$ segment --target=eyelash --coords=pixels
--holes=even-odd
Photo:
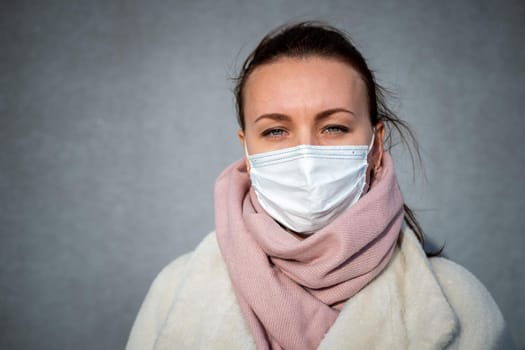
[[[284,129],[280,128],[271,128],[262,132],[262,136],[267,137],[279,137],[283,136],[286,132]],[[278,135],[272,134],[276,132],[280,133]]]
[[[349,128],[341,125],[329,125],[324,128],[323,127],[323,132],[334,133],[347,133],[349,130]],[[335,132],[328,131],[331,129],[339,129]]]

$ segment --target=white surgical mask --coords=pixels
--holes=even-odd
[[[342,212],[357,202],[363,192],[366,183],[367,157],[373,145],[374,137],[374,132],[370,146],[323,146],[303,145],[249,156],[245,146],[245,150],[250,166],[250,178],[259,202],[269,215],[285,227],[302,234],[311,234],[328,224]]]

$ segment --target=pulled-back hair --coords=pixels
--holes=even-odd
[[[336,28],[320,22],[307,21],[294,24],[286,24],[268,33],[260,42],[253,52],[251,52],[244,62],[239,74],[235,79],[236,84],[234,90],[236,102],[238,124],[244,132],[245,128],[244,101],[245,86],[250,74],[260,66],[274,62],[282,58],[298,58],[319,57],[338,60],[351,66],[360,76],[366,87],[368,110],[371,123],[373,127],[379,122],[384,122],[386,129],[386,148],[390,149],[393,145],[392,132],[398,133],[401,141],[408,147],[412,162],[415,155],[420,160],[418,144],[411,130],[405,121],[401,120],[387,105],[386,100],[387,91],[376,82],[373,72],[368,66],[364,57],[354,45],[348,35]],[[424,233],[412,210],[404,203],[404,218],[407,225],[413,230],[420,242],[424,244]],[[427,255],[438,255],[441,251],[433,253]]]

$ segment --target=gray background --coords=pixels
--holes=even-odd
[[[417,170],[414,176],[406,152],[394,151],[399,177],[408,203],[416,209],[426,231],[436,245],[446,243],[445,254],[469,269],[487,286],[504,313],[519,347],[524,349],[525,241],[524,163],[525,35],[525,1],[384,1],[270,1],[255,3],[239,1],[11,1],[1,0],[0,13],[0,349],[123,349],[130,327],[148,287],[157,272],[172,259],[193,248],[206,233],[213,229],[213,182],[223,168],[242,154],[236,135],[230,77],[263,34],[286,20],[315,18],[325,20],[349,31],[376,71],[380,81],[397,93],[396,109],[413,127],[422,146],[425,175]]]

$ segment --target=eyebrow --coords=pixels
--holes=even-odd
[[[316,114],[315,119],[317,121],[328,118],[333,114],[342,112],[350,114],[356,118],[356,114],[352,111],[344,108],[333,108],[326,110],[322,111]],[[280,121],[290,121],[291,119],[289,115],[278,113],[269,113],[267,114],[263,114],[257,117],[254,122],[255,123],[263,119],[270,119]]]

